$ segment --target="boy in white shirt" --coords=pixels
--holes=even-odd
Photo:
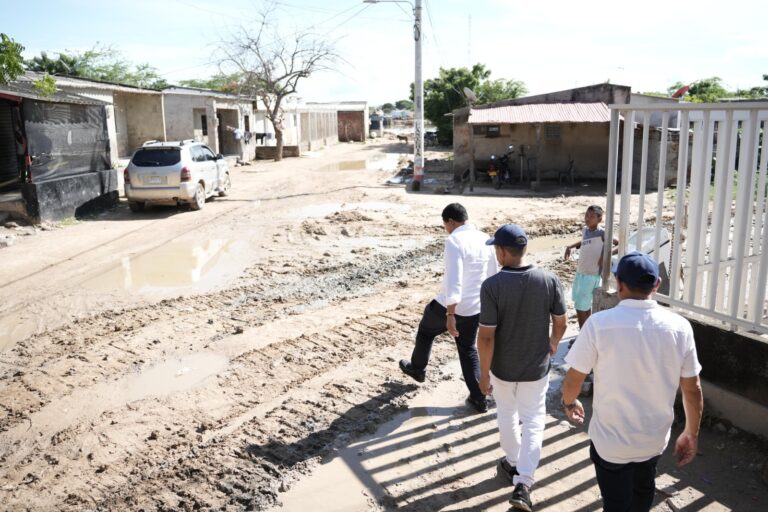
[[[605,230],[600,226],[603,216],[603,209],[596,205],[590,205],[587,210],[584,218],[585,226],[582,230],[582,240],[566,247],[564,257],[567,261],[573,249],[579,249],[579,256],[576,275],[572,287],[572,296],[577,314],[580,329],[591,314],[593,295],[593,291],[601,285],[602,258]],[[614,244],[618,243],[617,239]]]

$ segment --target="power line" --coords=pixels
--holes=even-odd
[[[435,27],[432,20],[431,15],[431,11],[429,7],[429,1],[425,0],[425,10],[426,10],[432,38],[435,45],[435,49],[442,68],[445,64],[443,57],[441,48],[437,38]]]
[[[373,4],[365,4],[362,9],[359,10],[343,21],[322,35],[328,35],[332,32],[350,21],[369,8]]]

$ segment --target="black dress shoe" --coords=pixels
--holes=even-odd
[[[410,361],[406,360],[400,360],[399,365],[401,371],[415,380],[420,383],[423,383],[425,380],[425,371],[420,371],[414,368]]]
[[[499,474],[504,475],[508,479],[510,483],[514,483],[514,476],[519,474],[517,470],[516,466],[512,466],[506,459],[506,457],[502,457],[499,462],[498,466],[499,470],[498,469]]]
[[[487,412],[488,408],[488,403],[485,398],[481,399],[475,399],[470,396],[466,400],[467,404],[469,404],[475,411],[479,413],[483,413]]]
[[[532,512],[532,504],[529,493],[528,487],[521,483],[518,483],[515,487],[511,498],[509,501],[513,508],[518,510],[522,510],[526,512]]]

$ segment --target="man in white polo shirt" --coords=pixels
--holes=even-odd
[[[566,358],[570,368],[563,383],[562,400],[568,419],[577,424],[584,423],[584,410],[577,397],[583,381],[590,371],[594,371],[593,413],[589,426],[590,452],[603,500],[605,512],[649,511],[654,499],[656,465],[669,440],[674,414],[673,408],[678,386],[681,390],[686,420],[685,428],[676,440],[674,452],[679,467],[688,463],[696,456],[699,430],[703,407],[703,397],[698,375],[701,369],[697,357],[692,328],[687,320],[663,307],[650,298],[660,284],[658,266],[650,256],[634,251],[620,260],[615,271],[620,302],[616,307],[591,315]]]
[[[401,371],[420,383],[424,380],[434,338],[447,331],[455,340],[464,379],[470,394],[466,402],[479,413],[487,412],[487,401],[478,384],[479,374],[479,363],[476,342],[480,310],[480,288],[483,281],[498,271],[494,252],[486,243],[489,237],[469,223],[466,209],[460,203],[452,203],[445,207],[442,213],[443,226],[449,235],[445,242],[445,269],[441,293],[426,306],[416,336],[416,343],[410,360],[401,360],[399,364]]]

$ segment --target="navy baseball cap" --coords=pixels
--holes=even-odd
[[[528,238],[523,228],[515,224],[504,224],[495,233],[493,237],[486,241],[486,245],[496,245],[508,247],[514,247],[519,248],[526,247],[528,242]]]
[[[655,260],[648,255],[640,252],[635,251],[627,254],[621,258],[613,270],[613,272],[618,280],[633,288],[650,290],[655,286],[659,279],[659,270],[658,265]]]

